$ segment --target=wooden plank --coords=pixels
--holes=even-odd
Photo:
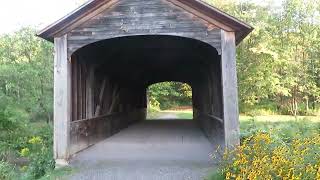
[[[66,165],[69,157],[69,150],[70,132],[71,110],[71,64],[68,59],[67,52],[67,35],[55,38],[55,47],[54,70],[54,157],[56,160],[57,165]]]
[[[137,119],[139,120],[144,118],[145,114],[145,109],[133,109],[132,111],[128,112],[117,113],[107,114],[93,118],[85,119],[78,120],[71,123],[71,133],[72,135],[70,147],[70,152],[73,154],[82,150],[118,132],[124,128],[128,127],[129,123],[122,123],[128,121],[128,116],[131,119]]]
[[[212,18],[198,10],[195,9],[191,6],[181,2],[178,0],[167,0],[187,11],[193,14],[194,14],[199,17],[217,26],[218,27],[227,31],[235,31],[231,27],[226,25],[222,22],[220,22],[216,19]]]
[[[72,121],[77,120],[78,118],[78,68],[76,58],[77,57],[73,56],[71,57],[72,69],[72,101]]]
[[[80,25],[97,15],[103,11],[107,10],[112,6],[118,2],[118,0],[105,0],[105,2],[104,4],[100,6],[95,9],[83,14],[80,16],[76,17],[76,19],[68,24],[64,26],[66,28],[61,31],[55,32],[53,33],[57,33],[57,35],[60,35],[65,34],[69,32],[76,27]]]
[[[188,11],[192,15],[205,20],[213,24],[216,24],[221,27],[225,30],[233,29],[233,31],[237,31],[237,43],[239,43],[246,35],[252,31],[252,27],[237,19],[223,12],[218,9],[207,4],[199,0],[167,0],[173,3],[174,5],[183,9],[183,11]],[[92,19],[102,11],[112,9],[112,7],[120,1],[117,0],[105,0],[101,1],[92,1],[81,7],[60,20],[51,25],[37,34],[41,37],[51,41],[53,36],[58,36],[68,32],[79,26],[89,20]],[[138,5],[146,7],[160,7],[167,2],[163,0],[152,0],[154,1],[146,0],[127,0],[122,5],[120,2],[118,6],[123,7],[121,6],[127,7],[128,6],[134,8]],[[132,15],[136,14],[133,11],[131,14]],[[162,1],[162,4],[158,3]]]
[[[86,79],[86,118],[92,118],[94,114],[94,67],[92,66],[91,65],[88,69],[88,71]]]
[[[83,118],[82,113],[83,115],[82,100],[83,99],[82,92],[83,92],[82,89],[83,86],[82,81],[83,71],[81,67],[81,65],[78,61],[77,67],[78,67],[79,74],[77,82],[78,80],[78,118],[81,119]]]
[[[95,112],[95,117],[99,116],[101,112],[102,103],[105,91],[106,83],[106,79],[104,79],[101,85],[100,91],[98,99],[97,106]]]
[[[82,82],[82,119],[85,118],[86,118],[86,77],[87,73],[86,73],[84,65],[82,63],[82,80],[81,78]]]
[[[221,34],[222,52],[221,59],[222,81],[223,103],[223,112],[225,141],[226,147],[231,148],[240,144],[240,136],[239,121],[238,98],[237,80],[236,63],[236,55],[235,32],[227,32],[221,29]]]
[[[68,49],[68,53],[71,54],[81,47],[99,41],[112,38],[128,36],[145,35],[166,35],[183,37],[196,39],[208,43],[217,49],[218,53],[221,53],[220,40],[221,42],[220,34],[220,30],[214,25],[206,19],[197,16],[169,2],[160,0],[153,1],[145,0],[129,0],[125,1],[120,1],[91,19],[69,32],[68,41],[69,45]]]
[[[108,112],[109,114],[114,113],[115,110],[118,105],[120,96],[120,88],[119,90],[118,85],[114,85],[116,86],[113,86],[113,91],[111,96],[109,97],[111,102],[110,103],[110,107],[107,108],[109,108]]]

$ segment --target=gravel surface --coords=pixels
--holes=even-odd
[[[102,179],[121,180],[185,180],[191,179],[192,180],[203,179],[208,172],[210,170],[216,166],[214,160],[210,159],[210,154],[216,149],[207,139],[196,125],[194,121],[186,120],[154,120],[150,121],[146,121],[133,125],[128,128],[123,130],[117,134],[75,155],[71,160],[71,164],[77,171],[68,179],[83,180],[98,180]]]
[[[167,114],[163,114],[158,117],[157,118],[157,119],[162,120],[167,120],[178,119],[179,118],[176,114],[172,113],[165,113]]]

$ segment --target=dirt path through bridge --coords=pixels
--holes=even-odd
[[[121,131],[113,136],[79,153],[72,159],[71,164],[78,172],[72,175],[70,179],[83,179],[88,180],[96,179],[129,180],[181,180],[190,179],[194,180],[201,179],[208,174],[206,173],[216,165],[210,157],[210,154],[214,151],[214,147],[203,134],[194,121],[186,120],[152,120],[141,122]]]
[[[179,117],[174,113],[167,113],[163,114],[160,114],[158,118],[157,116],[157,119],[162,120],[169,120],[178,119]]]

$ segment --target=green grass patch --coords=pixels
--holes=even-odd
[[[274,130],[279,133],[276,135],[282,138],[290,139],[294,138],[298,132],[300,136],[305,137],[311,136],[312,134],[316,133],[320,133],[320,120],[316,120],[312,118],[310,119],[307,117],[294,119],[290,119],[287,117],[288,119],[281,120],[275,119],[270,118],[270,120],[266,120],[265,117],[261,118],[257,117],[259,118],[254,118],[242,120],[240,121],[240,125],[241,139],[245,138],[258,131],[268,132],[272,130]]]
[[[193,113],[191,112],[178,112],[177,115],[179,118],[184,119],[193,119]]]
[[[72,167],[64,167],[62,168],[58,168],[53,170],[49,172],[41,178],[39,179],[42,180],[54,180],[58,179],[61,180],[68,179],[68,176],[75,172],[77,170],[70,168]]]
[[[148,112],[147,119],[152,120],[161,118],[163,116],[167,115],[171,115],[176,116],[176,119],[193,119],[193,112],[189,110],[176,111],[172,110],[167,110],[163,111],[153,112]]]
[[[251,122],[254,118],[254,121],[259,123],[266,122],[266,123],[287,122],[295,121],[299,122],[307,120],[308,121],[314,123],[320,122],[320,116],[299,116],[281,115],[272,115],[254,116],[240,115],[239,118],[241,123],[247,124],[249,120]],[[146,119],[156,119],[164,115],[168,114],[172,114],[176,115],[179,119],[191,119],[193,118],[193,114],[192,110],[177,111],[171,110],[166,110],[164,111],[152,112],[148,113],[148,118]]]
[[[280,122],[289,121],[304,120],[308,119],[307,120],[314,122],[320,122],[320,116],[298,116],[282,115],[272,115],[256,116],[252,116],[240,115],[240,117],[239,117],[241,122],[250,120],[254,119],[261,122],[261,121],[270,122],[275,122],[282,121]]]

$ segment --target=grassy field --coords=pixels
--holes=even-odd
[[[177,117],[177,119],[190,119],[190,121],[193,117],[193,115],[192,111],[188,110],[178,111],[169,110],[165,110],[165,111],[154,112],[152,113],[148,113],[147,118],[148,119],[157,119],[163,117],[161,116],[167,115],[169,114]]]
[[[257,116],[253,117],[251,116],[239,115],[240,122],[241,136],[244,137],[253,132],[258,130],[261,131],[268,131],[272,129],[282,131],[282,134],[292,138],[296,132],[303,132],[307,135],[315,132],[320,132],[320,116],[298,116],[296,117],[288,115],[279,115]],[[191,120],[193,116],[192,111],[163,111],[157,112],[152,114],[149,119],[156,119],[166,114],[176,115],[175,116],[180,119],[189,119]]]
[[[251,117],[253,116],[240,115],[239,119],[240,119],[241,122],[251,121],[254,120],[261,122],[277,122],[282,121],[280,122],[295,121],[301,121],[306,120],[317,123],[318,121],[320,124],[320,116],[296,116],[296,117],[288,115],[271,115],[261,116],[257,116]],[[177,116],[178,118],[183,119],[191,119],[193,118],[193,114],[192,111],[188,110],[184,110],[186,111],[162,111],[150,114],[148,114],[149,119],[155,119],[165,114],[173,114]]]

